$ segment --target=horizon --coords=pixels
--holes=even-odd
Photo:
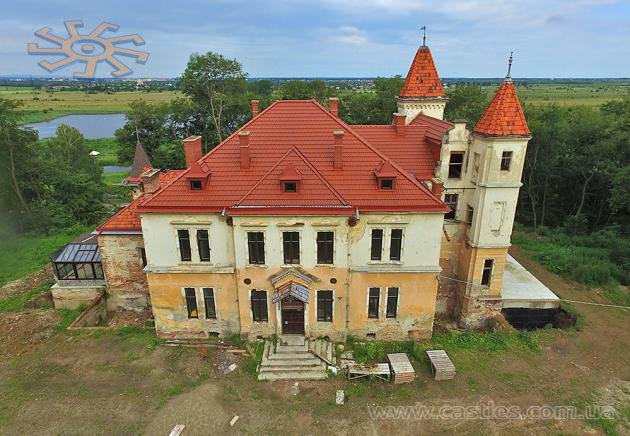
[[[151,54],[145,64],[135,63],[134,59],[121,56],[121,60],[134,71],[126,78],[177,77],[183,72],[191,53],[213,51],[240,62],[251,77],[264,78],[352,78],[404,76],[422,39],[421,26],[427,26],[427,44],[431,49],[440,77],[490,78],[502,77],[506,71],[509,52],[514,51],[515,61],[512,74],[517,78],[623,78],[630,69],[630,56],[622,54],[630,45],[630,3],[616,0],[560,0],[551,4],[541,4],[540,0],[526,0],[506,3],[502,0],[450,0],[430,5],[422,1],[384,0],[326,0],[315,5],[302,1],[274,0],[266,2],[236,2],[196,0],[184,6],[158,1],[149,9],[136,4],[117,0],[97,7],[75,0],[49,2],[43,5],[32,0],[26,0],[0,18],[0,76],[17,75],[69,76],[79,68],[73,64],[49,74],[36,63],[43,60],[57,61],[59,56],[34,56],[27,53],[27,43],[37,43],[42,47],[52,46],[33,33],[47,26],[55,36],[67,38],[64,20],[84,20],[80,33],[85,35],[103,21],[121,25],[117,33],[106,31],[103,35],[109,37],[138,33],[147,44],[135,47],[131,42],[120,46],[145,51]],[[96,78],[109,78],[112,68],[105,63],[97,65]]]

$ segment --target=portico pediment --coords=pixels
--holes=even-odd
[[[308,288],[312,283],[321,281],[319,278],[311,274],[307,273],[302,270],[298,268],[291,268],[289,269],[282,270],[272,275],[269,279],[276,290],[283,287],[289,282],[293,282],[298,283]]]

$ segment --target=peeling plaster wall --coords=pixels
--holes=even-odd
[[[51,292],[53,297],[54,307],[57,309],[75,309],[83,304],[88,305],[105,291],[105,281],[99,280],[92,280],[85,283],[78,281],[64,281],[54,284],[51,288]]]
[[[98,238],[98,244],[102,259],[103,269],[108,286],[107,291],[108,295],[107,302],[108,310],[113,311],[124,310],[143,311],[148,310],[150,306],[148,285],[145,272],[143,270],[142,259],[140,251],[144,244],[142,235],[106,235],[100,234]]]

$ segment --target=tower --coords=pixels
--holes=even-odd
[[[508,73],[492,100],[473,130],[467,158],[467,177],[474,190],[466,205],[460,205],[460,212],[465,206],[464,219],[466,224],[465,239],[459,261],[460,279],[465,283],[461,287],[461,319],[464,324],[477,325],[494,312],[500,310],[503,273],[511,236],[527,145],[531,135],[510,74],[512,61],[510,56]]]
[[[423,44],[417,51],[409,70],[399,95],[397,98],[398,113],[406,115],[406,124],[412,120],[420,113],[439,119],[443,119],[443,115],[447,99],[444,94],[441,82],[436,69],[430,50],[425,43],[425,38],[423,38]]]

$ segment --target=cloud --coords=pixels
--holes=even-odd
[[[345,44],[360,46],[364,45],[368,43],[368,39],[366,35],[359,29],[353,26],[340,26],[332,30],[333,35],[329,38],[333,41]]]

